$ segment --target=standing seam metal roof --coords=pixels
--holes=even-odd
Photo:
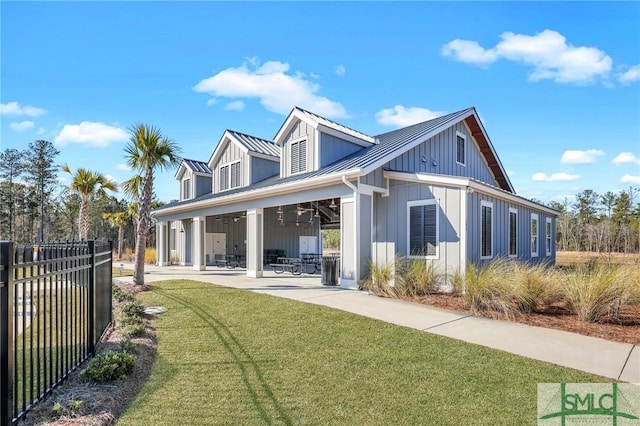
[[[251,152],[257,153],[278,158],[280,157],[280,147],[273,142],[236,131],[228,130],[228,131],[234,138]]]
[[[212,173],[211,169],[208,167],[207,163],[200,161],[188,159],[183,159],[183,163],[193,171],[196,172],[210,174]]]

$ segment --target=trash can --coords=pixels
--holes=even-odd
[[[321,282],[323,285],[334,286],[338,286],[338,274],[339,270],[338,265],[338,257],[328,257],[322,257],[321,270],[321,275],[322,277]]]

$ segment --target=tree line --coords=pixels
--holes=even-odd
[[[562,202],[553,202],[548,205],[559,211],[560,215],[556,222],[556,229],[557,249],[562,250],[601,252],[640,253],[640,192],[638,188],[630,187],[614,194],[611,190],[601,195],[590,189],[579,192],[571,203],[567,198]]]
[[[153,191],[154,173],[159,170],[177,166],[181,160],[178,146],[155,127],[140,123],[129,128],[130,140],[124,150],[127,163],[135,175],[119,185],[101,173],[83,168],[72,170],[65,164],[57,164],[56,159],[60,153],[51,142],[44,140],[32,141],[25,150],[10,148],[0,152],[0,240],[12,240],[18,242],[44,242],[94,238],[107,238],[118,242],[118,254],[121,258],[125,247],[134,247],[134,283],[144,284],[144,260],[146,246],[155,246],[155,231],[150,211],[163,204],[156,199]],[[70,185],[62,185],[57,178],[60,169],[70,175]],[[121,187],[126,197],[118,200],[113,194]]]

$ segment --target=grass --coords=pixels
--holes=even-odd
[[[163,424],[363,424],[372,425],[407,424],[536,424],[537,384],[547,382],[598,382],[603,378],[557,366],[319,306],[191,281],[165,281],[154,284],[152,291],[138,295],[143,305],[162,305],[169,310],[154,320],[157,334],[158,352],[150,377],[137,397],[118,421],[118,425]]]
[[[640,265],[640,254],[636,253],[624,254],[626,253],[599,253],[587,252],[565,251],[556,251],[556,265],[563,267],[581,265],[587,264],[594,261],[610,265]]]

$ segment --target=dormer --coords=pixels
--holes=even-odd
[[[194,160],[183,159],[180,166],[177,171],[175,177],[180,183],[180,201],[192,199],[206,194],[211,193],[211,170],[206,163]]]
[[[212,193],[218,193],[250,185],[277,174],[280,168],[280,149],[277,145],[270,141],[234,131],[226,130],[209,160],[208,165],[212,172]]]
[[[317,170],[335,162],[375,143],[374,138],[298,107],[294,107],[274,138],[275,142],[281,149],[280,175],[282,178]]]

